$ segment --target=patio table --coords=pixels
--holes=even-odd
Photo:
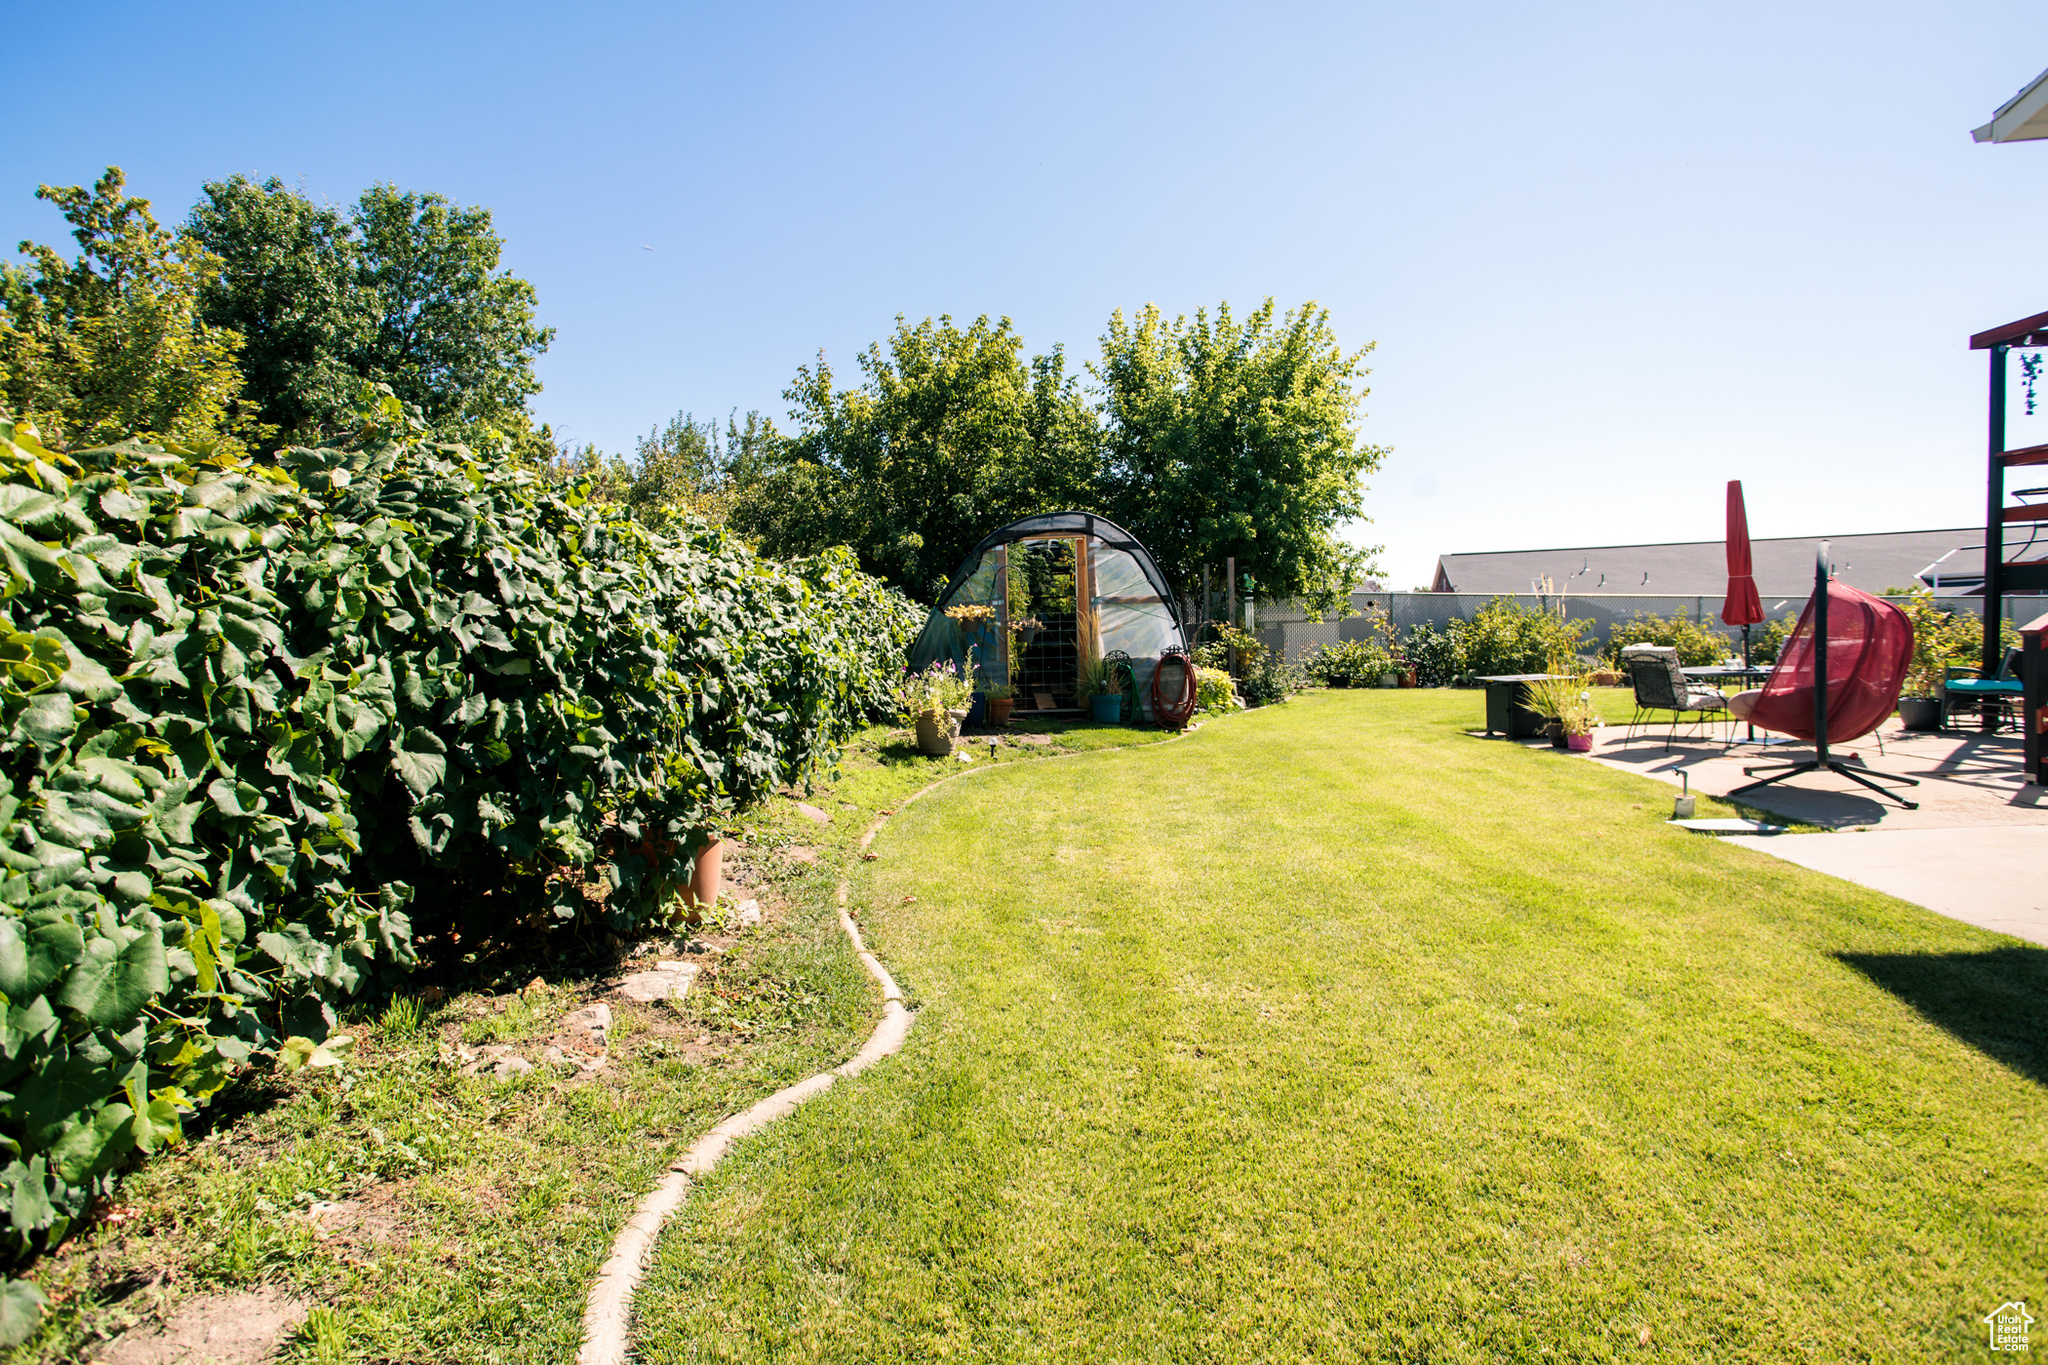
[[[1558,679],[1567,676],[1543,673],[1482,676],[1475,679],[1486,686],[1486,733],[1490,738],[1497,730],[1509,739],[1532,737],[1540,733],[1545,721],[1526,706],[1527,685],[1531,682]]]

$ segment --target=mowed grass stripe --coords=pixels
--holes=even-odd
[[[697,1193],[664,1244],[641,1301],[640,1347],[649,1360],[1369,1360],[1605,1359],[1641,1351],[1643,1330],[1664,1360],[1915,1359],[1978,1347],[1977,1315],[2040,1289],[2047,1128],[2038,1027],[2001,1061],[1933,1023],[1846,958],[1982,963],[1984,1000],[2048,1000],[2048,955],[1788,864],[1668,829],[1665,787],[1560,755],[1468,739],[1473,693],[1328,693],[1219,723],[1182,742],[1017,768],[955,783],[895,817],[855,886],[873,941],[922,1010],[906,1052],[740,1151]]]

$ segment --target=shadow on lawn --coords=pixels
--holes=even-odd
[[[2001,948],[1977,953],[1923,954],[1838,954],[1839,959],[1919,1011],[1924,1017],[1987,1055],[2040,1084],[2048,1085],[2048,949],[2030,946]]]

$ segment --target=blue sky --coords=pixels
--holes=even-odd
[[[1984,359],[1964,349],[1970,332],[2048,308],[2034,227],[2048,211],[2048,143],[1976,147],[1967,132],[2048,63],[2048,9],[1948,4],[776,5],[37,5],[8,0],[9,132],[0,141],[0,240],[61,238],[36,183],[85,183],[109,163],[177,220],[209,177],[276,174],[339,202],[379,179],[488,206],[557,334],[536,408],[559,432],[618,450],[677,410],[784,412],[781,389],[821,349],[844,378],[897,314],[1009,314],[1033,348],[1089,358],[1112,308],[1322,303],[1348,346],[1377,342],[1365,437],[1394,449],[1367,498],[1393,586],[1425,582],[1439,552],[1719,536],[1722,481],[1743,478],[1756,535],[1808,535],[1968,524],[1981,516]],[[2048,413],[2013,436],[2048,442]]]

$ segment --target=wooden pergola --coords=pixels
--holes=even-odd
[[[2006,449],[2007,357],[2013,349],[2048,347],[2048,311],[1972,335],[1969,347],[1990,352],[1984,593],[1983,677],[1996,678],[2003,663],[2000,623],[2003,596],[2008,592],[2048,591],[2048,558],[2005,562],[2005,529],[2013,523],[2048,520],[2048,504],[2006,507],[2006,469],[2048,464],[2048,445]]]

